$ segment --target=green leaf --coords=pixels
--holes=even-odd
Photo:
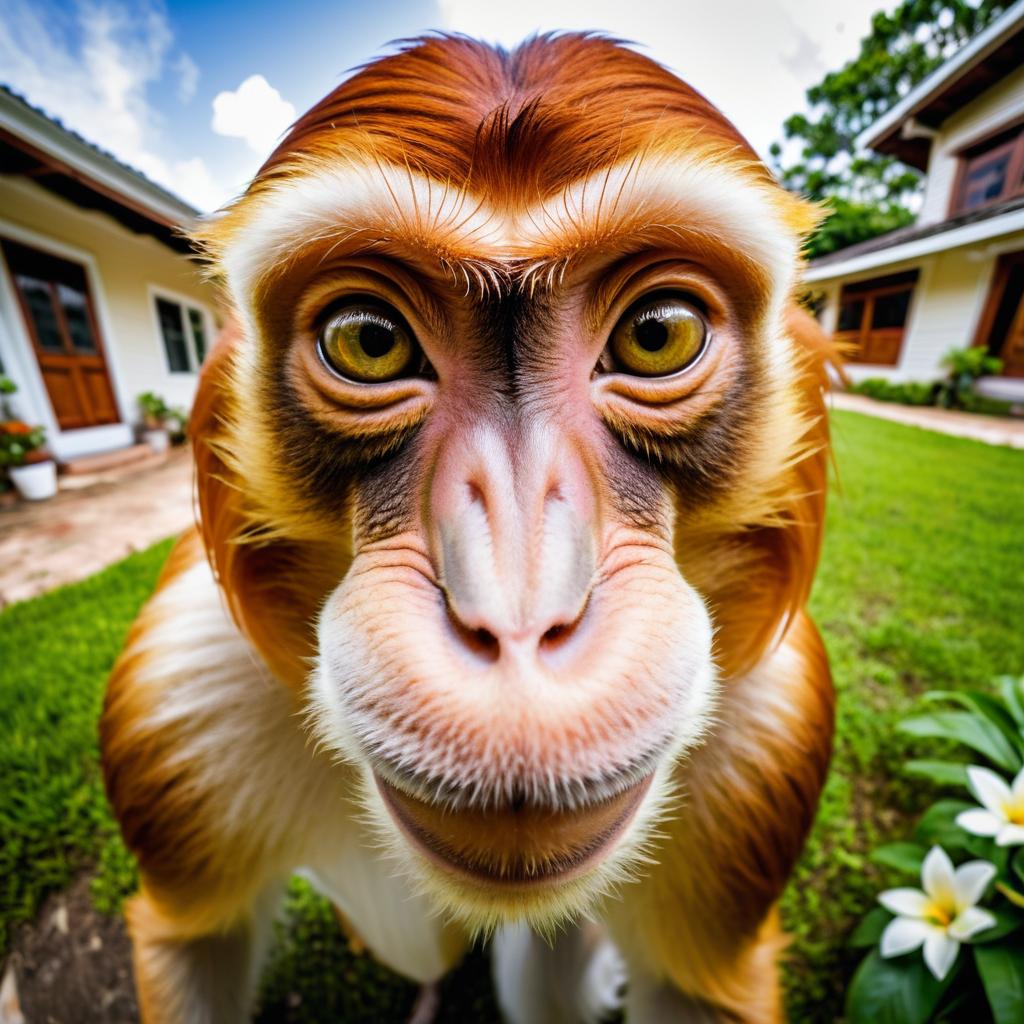
[[[995,1024],[1020,1024],[1024,1019],[1024,938],[1015,936],[1003,942],[977,945],[973,949],[975,960],[992,1012]]]
[[[956,691],[941,690],[927,692],[921,700],[926,703],[945,702],[958,704],[969,712],[981,714],[1000,731],[1018,755],[1024,755],[1024,738],[1014,719],[1003,702],[988,693],[975,690]]]
[[[877,945],[885,928],[893,918],[891,914],[880,906],[869,911],[854,930],[848,941],[851,947],[859,948]]]
[[[935,979],[924,964],[920,950],[906,956],[885,960],[876,948],[870,952],[855,973],[847,993],[846,1013],[851,1024],[926,1024],[931,1018],[945,992],[959,971],[960,959],[941,982]]]
[[[926,778],[941,786],[961,786],[966,787],[968,779],[965,764],[945,761],[916,759],[905,763],[904,772],[909,775]]]
[[[894,842],[876,848],[870,855],[871,860],[879,864],[891,867],[903,873],[917,877],[920,876],[921,866],[928,850],[925,846],[908,842]]]
[[[914,839],[928,846],[937,845],[944,847],[947,851],[954,850],[967,850],[971,836],[954,822],[959,813],[977,805],[959,800],[942,800],[934,804],[922,816],[914,832]]]
[[[1004,700],[1009,711],[1020,729],[1024,729],[1024,677],[1002,676],[997,680]]]
[[[966,850],[975,858],[989,861],[995,865],[999,876],[1006,876],[1009,868],[1009,850],[1005,847],[999,847],[995,842],[994,838],[972,835],[968,835],[965,845]]]
[[[901,722],[897,727],[900,731],[916,737],[946,739],[965,745],[978,752],[995,764],[1009,771],[1017,771],[1021,766],[1021,756],[998,727],[981,714],[968,712],[939,711],[912,717]]]
[[[1011,863],[1012,868],[1017,878],[1024,882],[1024,848],[1020,848],[1013,855]]]

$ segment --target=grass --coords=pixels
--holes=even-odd
[[[990,447],[839,411],[833,416],[839,484],[831,499],[825,550],[811,605],[829,649],[840,702],[835,759],[814,832],[783,902],[784,921],[794,937],[785,974],[790,1018],[797,1022],[832,1022],[841,1015],[842,991],[855,962],[844,940],[888,878],[866,858],[873,845],[899,834],[932,794],[898,774],[908,749],[892,728],[924,689],[985,684],[994,674],[1024,672],[1024,632],[1018,623],[1024,576],[1024,453]],[[98,906],[113,911],[134,882],[134,866],[116,838],[97,774],[95,724],[106,674],[138,606],[150,591],[169,546],[164,542],[85,581],[0,612],[0,945],[4,949],[11,924],[31,917],[45,892],[65,886],[77,871],[96,864],[93,892]],[[404,1019],[414,989],[344,945],[326,902],[296,881],[264,981],[260,1020],[367,1022]],[[475,953],[445,984],[444,1021],[496,1020],[483,957]]]

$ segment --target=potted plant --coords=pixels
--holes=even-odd
[[[0,376],[0,467],[6,469],[5,477],[0,477],[0,491],[8,479],[23,497],[29,500],[42,500],[53,496],[57,491],[56,465],[43,449],[45,435],[42,427],[30,425],[18,419],[8,398],[17,391],[16,385],[8,377]]]
[[[142,393],[138,397],[137,402],[142,414],[144,429],[142,433],[142,440],[156,453],[161,454],[168,450],[170,442],[170,436],[166,423],[172,412],[161,396],[151,391]]]
[[[42,427],[30,425],[18,420],[0,421],[0,465],[6,467],[8,475],[23,498],[30,500],[41,500],[52,497],[57,491],[56,465],[43,449],[45,435]]]

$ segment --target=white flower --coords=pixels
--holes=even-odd
[[[987,768],[970,765],[967,769],[970,789],[984,807],[963,811],[956,817],[956,824],[976,836],[995,837],[997,846],[1024,845],[1024,768],[1020,771],[1009,787],[1003,778]]]
[[[936,979],[942,980],[955,962],[961,943],[996,923],[995,916],[975,905],[996,873],[995,865],[982,860],[968,862],[955,869],[944,849],[932,847],[923,863],[921,875],[923,891],[912,888],[896,888],[881,893],[878,898],[883,907],[896,915],[883,932],[880,943],[881,956],[888,958],[908,953],[923,945],[924,962]]]

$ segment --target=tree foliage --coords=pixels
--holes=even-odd
[[[832,212],[810,244],[811,255],[821,255],[913,222],[913,208],[922,188],[921,174],[896,159],[856,148],[856,138],[928,74],[1008,7],[1008,0],[904,0],[890,13],[880,11],[873,16],[870,33],[862,40],[859,55],[806,92],[808,111],[791,115],[782,125],[786,144],[774,143],[771,151],[777,173],[786,188],[830,205]]]

